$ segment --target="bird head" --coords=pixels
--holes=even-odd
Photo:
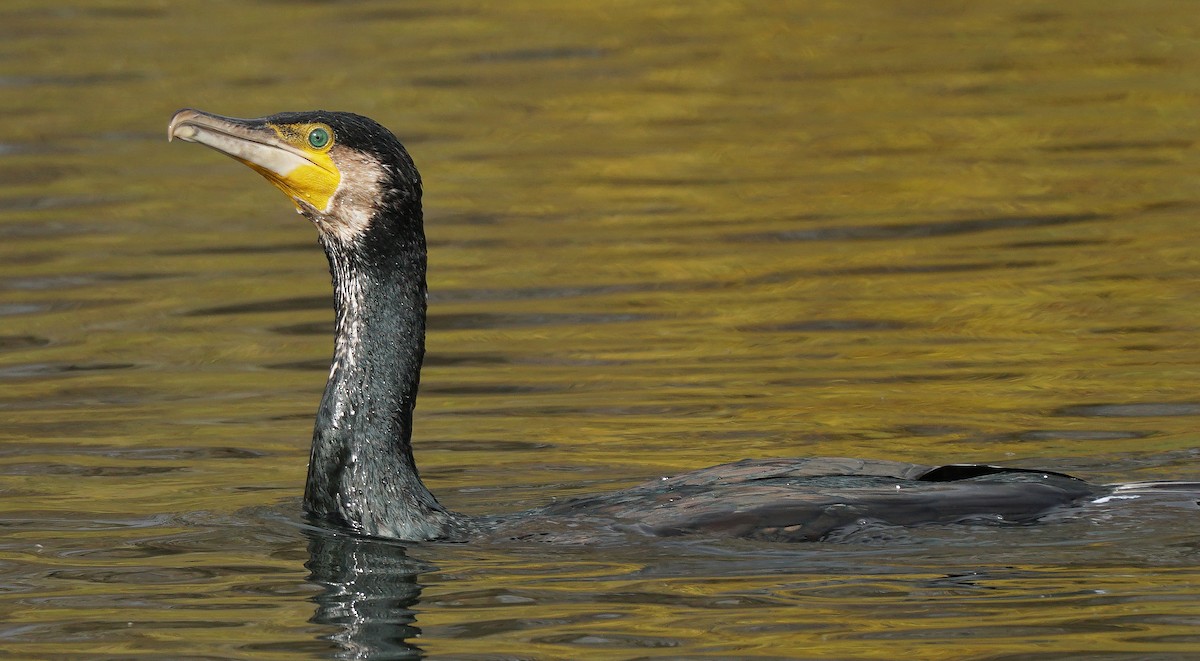
[[[298,211],[314,223],[324,239],[347,245],[360,241],[370,229],[384,229],[393,235],[404,228],[379,228],[380,223],[415,222],[419,232],[421,187],[420,177],[407,151],[391,132],[373,120],[353,113],[322,111],[288,112],[255,119],[232,118],[185,108],[174,115],[169,124],[168,137],[202,144],[237,160],[257,171],[292,200]]]

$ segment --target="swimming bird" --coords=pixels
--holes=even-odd
[[[931,466],[888,461],[832,458],[746,460],[661,479],[618,492],[563,501],[522,514],[501,517],[469,516],[444,508],[420,479],[412,452],[413,415],[425,347],[427,250],[423,226],[422,181],[411,156],[393,133],[369,118],[346,112],[286,112],[256,119],[237,119],[184,108],[171,118],[167,137],[205,145],[246,164],[283,192],[314,226],[329,263],[334,293],[335,341],[330,373],[316,416],[303,504],[312,519],[365,535],[404,540],[467,540],[487,535],[554,540],[581,526],[602,526],[627,532],[663,535],[698,533],[788,541],[820,540],[832,532],[869,521],[901,526],[971,520],[1034,521],[1056,508],[1113,491],[1058,472],[966,464]]]

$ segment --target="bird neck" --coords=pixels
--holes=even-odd
[[[426,253],[418,216],[416,235],[378,247],[376,241],[364,240],[349,248],[336,239],[323,240],[333,279],[336,320],[335,351],[327,384],[317,415],[305,494],[305,508],[313,515],[370,535],[416,540],[452,537],[459,518],[442,507],[421,481],[411,451],[412,420],[424,351],[426,307]]]

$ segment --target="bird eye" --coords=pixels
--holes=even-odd
[[[308,135],[308,142],[313,148],[320,149],[328,145],[330,141],[330,135],[328,130],[324,128],[318,127],[313,129],[312,129]]]

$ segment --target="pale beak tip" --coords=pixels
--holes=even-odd
[[[194,126],[187,124],[181,124],[183,125],[169,127],[168,136],[168,141],[175,137],[177,137],[184,141],[192,141],[198,132],[198,130]]]
[[[198,131],[196,127],[188,123],[188,120],[197,115],[196,111],[189,109],[183,109],[175,113],[168,125],[168,143],[177,137],[184,141],[193,142]]]

